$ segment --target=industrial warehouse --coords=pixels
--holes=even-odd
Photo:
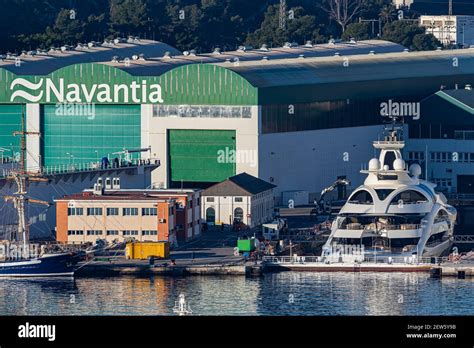
[[[19,139],[12,134],[21,127],[21,114],[25,112],[27,130],[38,135],[28,135],[26,164],[30,171],[54,172],[62,168],[77,168],[100,162],[104,157],[113,162],[117,156],[122,161],[159,160],[146,179],[138,180],[125,172],[119,174],[122,189],[144,189],[150,186],[158,189],[197,188],[205,189],[239,173],[247,173],[274,185],[275,204],[282,204],[282,193],[306,191],[309,203],[318,197],[321,190],[340,177],[351,181],[350,191],[363,181],[360,168],[372,154],[371,141],[378,137],[383,121],[381,104],[421,103],[421,115],[414,115],[407,123],[407,158],[422,165],[424,176],[437,183],[442,191],[472,193],[474,174],[465,164],[474,162],[474,123],[472,119],[474,100],[470,86],[474,80],[474,58],[472,49],[420,52],[410,52],[402,46],[381,40],[341,42],[314,45],[310,42],[300,45],[290,43],[278,48],[263,46],[259,48],[241,47],[236,51],[224,52],[218,49],[211,53],[181,52],[163,43],[135,38],[110,41],[52,48],[48,51],[30,51],[18,56],[6,55],[0,63],[0,123],[0,143],[4,176],[18,155]],[[63,194],[73,194],[92,187],[98,178],[76,175],[73,170],[68,179],[75,185],[43,196],[58,198]],[[446,117],[448,112],[457,114],[441,126],[440,119]],[[462,161],[452,160],[451,153],[461,153]]]

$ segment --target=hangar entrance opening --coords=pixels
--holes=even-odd
[[[168,130],[168,149],[170,187],[173,188],[185,187],[190,188],[206,188],[215,183],[220,182],[236,174],[235,152],[236,148],[236,134],[235,130]]]
[[[464,193],[473,194],[474,192],[474,175],[458,175],[457,178],[457,192],[460,193]]]
[[[141,105],[95,105],[89,108],[69,108],[65,106],[62,110],[55,105],[43,105],[42,116],[42,132],[43,166],[64,165],[78,163],[87,163],[99,161],[103,157],[110,156],[110,161],[119,156],[112,153],[125,149],[135,149],[141,146]],[[140,154],[136,153],[133,158],[138,158]]]

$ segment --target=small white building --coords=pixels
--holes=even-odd
[[[426,34],[433,34],[444,46],[453,45],[457,45],[463,47],[468,47],[474,44],[474,16],[462,15],[439,15],[437,16],[425,15],[420,17],[420,25],[426,28]]]
[[[246,173],[241,173],[210,187],[202,192],[201,197],[202,215],[207,223],[211,225],[232,224],[235,222],[241,222],[251,228],[272,220],[274,208],[274,203],[273,190],[276,186]]]
[[[393,0],[393,4],[397,7],[396,8],[406,7],[410,7],[413,4],[414,0]]]

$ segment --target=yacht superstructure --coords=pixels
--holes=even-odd
[[[403,159],[401,152],[405,145],[402,136],[402,127],[394,123],[386,127],[385,140],[373,142],[374,148],[380,151],[379,158],[372,158],[368,164],[368,169],[360,171],[368,175],[364,184],[355,189],[333,222],[330,236],[323,248],[322,256],[327,260],[336,259],[335,261],[352,257],[356,261],[387,258],[388,262],[396,257],[415,259],[427,257],[436,257],[448,252],[453,243],[453,231],[457,213],[455,208],[449,205],[445,196],[435,191],[436,185],[420,178],[422,170],[419,164],[413,164],[409,167]]]

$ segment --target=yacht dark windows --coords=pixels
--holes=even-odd
[[[403,204],[429,203],[428,202],[428,198],[427,198],[422,194],[414,190],[407,190],[397,194],[391,202],[391,205],[397,205],[403,202]]]
[[[373,199],[371,195],[368,191],[364,190],[360,190],[356,192],[349,198],[349,203],[358,204],[373,204]]]
[[[395,189],[375,189],[376,193],[377,193],[378,197],[381,201],[385,200],[394,190]]]
[[[387,151],[384,158],[384,164],[383,162],[384,168],[387,164],[389,170],[393,170],[394,169],[393,164],[396,158],[395,152],[393,151]]]

